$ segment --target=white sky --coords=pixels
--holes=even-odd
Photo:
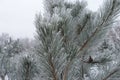
[[[42,0],[0,0],[0,36],[3,33],[9,33],[10,35],[11,36],[17,38],[23,38],[27,37],[28,38],[34,38],[35,30],[34,22],[35,14],[40,12],[43,9]],[[88,0],[88,8],[89,8],[94,11],[96,11],[101,3],[102,3],[102,0]]]

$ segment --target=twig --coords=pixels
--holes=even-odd
[[[118,67],[117,69],[113,70],[110,74],[106,76],[103,80],[107,80],[109,78],[117,72],[119,71]]]
[[[53,80],[58,80],[58,77],[56,72],[55,69],[54,65],[52,61],[52,57],[50,53],[49,59],[49,63],[50,65],[53,78]]]

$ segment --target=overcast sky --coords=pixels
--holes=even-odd
[[[11,36],[17,38],[26,38],[24,37],[30,38],[34,38],[35,30],[34,22],[35,14],[40,12],[43,9],[42,0],[0,0],[0,36],[3,33],[9,33],[10,35]],[[88,0],[88,8],[89,8],[94,11],[96,11],[98,9],[99,5],[103,4],[102,3],[102,0]]]

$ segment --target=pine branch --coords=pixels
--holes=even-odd
[[[37,74],[40,72],[38,70],[36,64],[32,59],[31,61],[30,57],[23,57],[21,60],[21,64],[18,69],[18,72],[19,74],[17,78],[19,79],[17,80],[33,80],[33,79],[36,75]]]
[[[66,66],[64,71],[63,80],[67,80],[67,77],[70,65],[71,65],[71,62],[68,62]]]
[[[103,80],[107,80],[108,79],[117,72],[119,71],[119,68],[118,68],[114,70],[109,73],[110,74],[106,76]]]
[[[96,29],[92,35],[88,38],[79,50],[80,51],[81,51],[87,46],[90,41],[96,34],[99,30],[98,29],[97,27]]]
[[[110,11],[108,15],[107,16],[99,26],[98,24],[98,26],[92,34],[84,43],[80,48],[79,51],[82,51],[88,44],[93,37],[95,37],[98,32],[102,30],[102,26],[109,20],[110,16],[112,16],[114,8],[115,8],[115,0],[113,0],[112,6]]]
[[[90,43],[93,44],[95,40],[92,40],[97,37],[97,35],[104,27],[108,26],[108,22],[110,26],[111,23],[112,25],[111,20],[112,22],[117,14],[115,11],[116,7],[115,3],[117,2],[116,0],[108,1],[108,4],[107,2],[105,3],[109,6],[107,7],[103,7],[103,15],[101,10],[101,13],[96,13],[98,14],[94,16],[94,13],[93,15],[89,14],[82,16],[87,13],[87,10],[83,11],[84,7],[82,10],[81,7],[82,4],[78,4],[78,6],[72,6],[71,8],[71,12],[68,12],[69,15],[71,15],[66,17],[69,19],[71,19],[79,17],[81,21],[79,26],[77,26],[78,31],[72,27],[74,26],[74,20],[72,25],[72,20],[68,20],[67,22],[63,20],[65,18],[62,16],[66,16],[67,15],[62,14],[62,10],[61,9],[68,11],[64,6],[63,7],[64,3],[64,1],[62,2],[61,0],[60,1],[60,3],[55,0],[46,0],[48,4],[46,7],[47,8],[50,15],[50,18],[47,23],[46,20],[37,21],[36,26],[38,34],[39,41],[41,42],[40,48],[41,49],[37,52],[44,56],[44,57],[41,58],[45,58],[47,64],[46,64],[42,66],[48,66],[51,68],[49,69],[44,67],[44,69],[48,69],[47,71],[49,71],[47,75],[48,77],[52,77],[49,75],[52,75],[53,80],[58,80],[59,78],[59,72],[57,71],[63,71],[63,75],[62,76],[63,80],[67,80],[69,76],[70,69],[74,69],[70,67],[74,61],[73,61],[79,54],[78,49],[78,45],[77,47],[75,46],[74,41],[78,39],[75,39],[75,38],[80,37],[80,45],[82,44],[79,49],[80,53],[87,49]],[[54,13],[61,18],[62,18],[63,23],[61,23],[54,29],[52,27],[54,26],[55,28],[57,23],[58,24],[59,20],[56,22],[52,21],[52,19],[54,19],[55,16],[53,16]],[[88,61],[80,60],[83,61],[85,63],[102,63],[102,61],[94,61],[90,55]],[[54,44],[56,41],[54,43],[54,40],[60,41],[58,40],[62,38],[62,43],[63,41],[62,48],[66,49],[66,51],[60,51],[61,49],[61,47],[59,47],[60,43]],[[63,53],[65,57],[66,55],[65,60],[67,64],[61,63],[60,62],[62,58],[60,58],[61,56],[63,57],[62,53]],[[61,31],[61,34],[59,39],[55,39],[59,37],[54,37],[54,35]],[[62,65],[64,66],[59,68],[60,69],[64,67],[66,69],[58,70],[58,69],[57,65]],[[71,45],[73,41],[73,45],[72,46],[68,45],[70,43]],[[60,49],[56,49],[53,47],[56,47]],[[72,29],[76,31],[74,31],[72,33]],[[75,24],[79,24],[80,23],[75,23]],[[55,25],[53,24],[51,23],[55,23]],[[58,9],[58,12],[54,12],[57,11]],[[63,3],[63,6],[61,4]],[[57,29],[57,33],[56,30],[54,30]],[[76,32],[76,34],[73,33]],[[71,39],[70,41],[68,40]],[[71,49],[74,48],[76,49]],[[55,11],[54,9],[55,7]],[[81,16],[80,14],[81,12]],[[51,21],[49,21],[50,19]],[[76,36],[77,33],[77,37]],[[73,47],[74,45],[75,47]],[[59,59],[58,57],[59,55]],[[82,74],[84,74],[83,72]],[[111,74],[113,74],[112,72]],[[79,10],[81,11],[78,11]],[[58,13],[59,12],[61,13]],[[54,61],[55,60],[57,61]]]
[[[76,30],[77,35],[80,35],[85,27],[86,27],[86,25],[90,17],[90,16],[91,15],[87,14],[86,13],[85,17],[84,21],[85,20],[83,24],[83,25],[78,24],[77,27],[77,32]]]
[[[54,65],[52,61],[52,57],[50,53],[49,60],[49,65],[51,66],[51,70],[53,78],[53,80],[58,80],[57,73],[56,73]]]

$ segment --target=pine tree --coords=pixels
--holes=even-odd
[[[10,58],[14,56],[14,54],[16,54],[15,50],[18,51],[16,48],[19,47],[17,45],[19,44],[14,42],[16,42],[16,40],[14,40],[7,34],[2,34],[0,37],[0,78],[1,76],[2,80],[6,80],[5,79],[6,74],[8,76],[11,70],[10,63],[10,61],[11,63]]]
[[[90,79],[91,80],[107,80],[112,74],[118,70],[119,69],[112,69],[108,72],[103,69],[103,71],[108,73],[105,73],[105,76],[102,76],[104,73],[101,72],[100,76],[93,77],[96,75],[92,75],[92,71],[91,73],[90,70],[93,66],[97,66],[97,65],[101,66],[98,68],[102,68],[107,65],[106,61],[107,62],[111,61],[106,57],[110,55],[106,54],[100,58],[100,55],[97,55],[99,59],[98,60],[94,58],[95,56],[91,54],[90,54],[89,50],[92,48],[97,49],[93,47],[102,42],[107,31],[115,24],[120,12],[120,1],[118,0],[105,0],[102,6],[102,7],[99,8],[97,12],[93,12],[89,10],[86,8],[87,4],[85,1],[77,1],[73,3],[68,2],[64,0],[45,0],[45,7],[46,11],[44,15],[45,16],[37,15],[36,14],[36,19],[35,23],[37,32],[37,36],[36,38],[38,41],[38,45],[36,48],[36,52],[40,57],[41,70],[45,73],[41,74],[43,75],[45,80],[85,80],[86,77]],[[101,48],[106,48],[107,50],[106,43],[103,44],[105,45]],[[102,70],[102,69],[98,69],[101,70]]]
[[[0,78],[2,78],[2,80],[5,80],[5,76],[7,76],[11,79],[14,80],[16,79],[13,79],[13,77],[16,73],[14,72],[18,71],[16,69],[15,61],[16,61],[16,64],[17,62],[19,59],[17,59],[17,61],[15,60],[15,59],[17,54],[18,55],[20,56],[20,52],[21,53],[26,50],[24,48],[23,46],[19,40],[19,39],[16,40],[11,37],[7,34],[4,34],[0,35]]]
[[[19,67],[18,66],[17,76],[17,80],[33,80],[36,75],[37,73],[38,75],[38,71],[36,70],[38,70],[35,62],[34,63],[34,59],[33,61],[30,56],[22,58],[21,59],[20,63],[21,63]]]

